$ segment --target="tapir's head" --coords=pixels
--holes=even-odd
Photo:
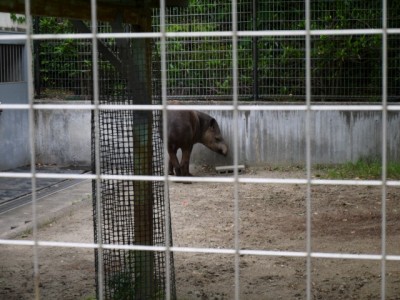
[[[213,151],[223,155],[226,156],[228,153],[228,147],[221,134],[219,126],[217,122],[214,118],[210,118],[208,121],[208,126],[205,127],[205,131],[203,133],[203,144]]]

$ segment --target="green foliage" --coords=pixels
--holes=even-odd
[[[312,64],[311,75],[314,100],[342,100],[349,101],[349,98],[358,98],[357,100],[372,100],[381,95],[381,35],[346,35],[344,36],[312,36],[311,52]],[[260,71],[261,85],[265,86],[265,94],[282,95],[304,95],[305,77],[305,66],[304,62],[305,52],[304,36],[300,38],[290,37],[270,37],[259,39]],[[311,29],[346,29],[375,28],[381,26],[381,4],[377,1],[347,0],[349,1],[312,1],[311,6]],[[265,1],[260,4],[261,8],[258,17],[260,30],[305,30],[304,2],[283,1],[279,2]],[[389,86],[397,86],[398,76],[389,76]],[[389,62],[397,62],[399,58],[389,53]],[[399,14],[399,5],[391,3],[390,10],[396,9]],[[391,23],[399,25],[398,17]]]
[[[314,100],[323,100],[348,101],[352,98],[359,100],[374,100],[381,95],[381,47],[382,39],[380,35],[347,35],[343,36],[312,36],[312,83]],[[208,38],[195,38],[175,39],[167,45],[168,59],[168,74],[170,93],[185,93],[186,86],[190,95],[231,95],[232,91],[231,39],[220,37]],[[304,99],[305,89],[305,37],[281,37],[263,37],[257,39],[258,62],[259,94],[299,98]],[[311,29],[344,29],[377,28],[381,27],[381,3],[376,1],[350,0],[344,1],[312,1],[311,6]],[[238,30],[305,30],[304,1],[258,1],[257,16],[252,16],[252,4],[238,1]],[[180,15],[167,20],[167,31],[174,32],[209,31],[231,30],[231,6],[230,1],[213,2],[200,0],[191,0],[187,9],[173,9],[170,15]],[[254,47],[252,38],[240,38],[238,43],[239,87],[239,94],[244,95],[251,93],[253,82],[252,72],[253,66],[252,52]],[[389,51],[389,72],[388,85],[392,96],[398,94],[400,62],[399,54],[395,50],[400,41],[393,39],[393,51]],[[393,27],[400,26],[400,5],[391,1],[388,8],[390,12],[388,22]],[[257,28],[253,28],[253,18],[257,17]]]
[[[81,63],[80,51],[79,53],[80,43],[78,40],[70,39],[64,39],[60,40],[47,40],[40,43],[38,49],[40,50],[35,55],[39,56],[40,68],[40,77],[42,90],[47,89],[57,89],[66,88],[68,94],[68,85],[75,85],[81,73],[87,71],[85,69],[86,65]],[[73,32],[73,28],[70,22],[65,19],[50,17],[45,17],[34,20],[39,23],[40,33],[57,33],[55,34],[69,33]]]
[[[318,176],[331,179],[381,179],[382,173],[382,163],[377,159],[358,159],[355,163],[351,162],[339,165],[334,166],[322,167],[320,166],[316,168],[322,172]],[[389,162],[387,165],[387,178],[389,179],[396,180],[400,179],[400,163],[394,162]]]
[[[41,41],[38,45],[38,51],[34,54],[39,57],[41,90],[45,96],[50,97],[57,91],[58,98],[64,98],[60,92],[62,90],[65,98],[72,99],[70,95],[91,95],[92,83],[92,53],[91,42],[87,40],[71,39],[61,39],[59,40],[49,40]],[[69,20],[51,17],[42,17],[34,19],[38,23],[39,33],[53,33],[57,34],[74,33],[75,29]],[[106,88],[110,89],[115,95],[121,95],[123,90],[125,90],[125,85],[118,79],[108,77],[112,75],[115,77],[116,70],[111,64],[100,56],[98,67],[104,81],[107,78],[109,84]],[[103,42],[110,48],[115,47],[115,39],[108,39]],[[101,27],[103,31],[109,30],[109,27]],[[108,95],[111,92],[107,91]]]
[[[121,272],[116,275],[113,276],[108,283],[113,292],[113,299],[134,299],[135,291],[135,281],[132,277],[132,272],[128,271],[126,272]]]
[[[312,90],[313,100],[356,101],[370,101],[379,99],[382,93],[381,87],[382,83],[382,39],[381,35],[353,35],[336,36],[312,36],[311,62]],[[304,100],[305,90],[305,36],[276,36],[272,37],[238,37],[238,52],[239,96],[251,96],[254,83],[253,72],[253,48],[255,44],[258,55],[257,67],[259,94],[266,96],[271,100],[283,99],[288,100],[299,99]],[[232,39],[228,37],[186,37],[182,38],[169,38],[167,45],[167,65],[168,93],[172,95],[209,96],[224,96],[228,98],[232,95]],[[311,1],[311,29],[345,29],[380,28],[382,11],[380,1],[349,0]],[[41,60],[42,82],[48,87],[60,87],[59,77],[74,82],[81,80],[82,72],[90,75],[91,65],[85,61],[92,61],[88,53],[83,54],[81,49],[85,41],[73,40],[41,41]],[[251,2],[238,1],[238,30],[305,30],[305,9],[303,1],[258,1],[257,14],[253,16]],[[231,0],[219,1],[190,0],[188,8],[168,8],[166,24],[167,32],[195,32],[228,31],[232,29]],[[399,52],[400,40],[396,35],[390,35],[388,42],[388,97],[398,97],[400,90],[400,56]],[[68,21],[55,18],[40,18],[40,29],[41,33],[71,33],[73,29]],[[400,1],[388,1],[388,23],[390,27],[400,28]],[[113,89],[117,96],[123,92],[123,83],[119,82]],[[113,68],[105,62],[100,67],[104,74]],[[158,46],[153,57],[155,61],[160,61]],[[156,14],[153,20],[156,32],[159,18]],[[112,38],[106,41],[111,46],[116,43]],[[252,27],[256,17],[256,28]]]
[[[18,24],[23,24],[27,21],[26,20],[25,16],[21,15],[18,15],[14,13],[10,13],[10,19],[14,22]]]
[[[191,38],[177,38],[168,40],[167,49],[167,57],[168,85],[170,94],[226,96],[232,94],[232,42],[230,38],[220,37],[195,37]],[[189,32],[220,31],[231,30],[231,1],[224,1],[216,2],[191,0],[187,9],[170,9],[170,17],[167,21],[167,32]],[[252,61],[248,51],[251,47],[251,39],[240,40],[238,47],[239,80],[242,91],[251,89],[251,75]],[[245,5],[239,3],[239,10],[248,12],[240,14],[240,19],[247,19],[238,23],[242,30],[249,29],[245,24],[251,24],[251,15]],[[179,19],[172,15],[180,15]]]
[[[347,86],[351,87],[351,91],[354,95],[377,96],[381,96],[381,37],[378,35],[349,35],[347,36],[321,36],[313,38],[312,56],[314,58],[314,64],[312,74],[313,78],[314,94],[321,95],[322,98],[327,95],[344,96],[350,91],[343,88]],[[378,2],[359,1],[355,0],[347,1],[334,1],[328,6],[322,2],[316,2],[314,10],[315,19],[312,23],[312,29],[352,29],[380,27],[381,10]],[[334,4],[336,9],[332,9]]]
[[[140,274],[137,274],[128,268],[128,269],[119,272],[114,274],[107,283],[112,295],[111,299],[120,300],[132,300],[136,299],[136,294],[139,292],[150,291],[151,295],[145,299],[165,299],[165,293],[163,289],[154,282],[154,286],[146,287],[145,288],[140,286]]]

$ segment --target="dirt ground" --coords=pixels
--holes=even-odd
[[[381,254],[381,188],[361,186],[313,186],[311,190],[312,204],[312,252],[322,252]],[[240,245],[241,249],[292,251],[306,251],[306,186],[293,184],[241,184],[239,188],[240,230]],[[216,183],[198,183],[188,184],[171,183],[170,190],[174,246],[191,247],[234,248],[234,190],[232,184]],[[306,299],[306,259],[293,257],[255,256],[246,255],[240,258],[240,289],[241,299]],[[94,255],[91,249],[51,247],[39,247],[40,285],[42,299],[93,299],[95,294],[94,265]],[[312,294],[314,299],[380,299],[381,283],[381,261],[328,259],[314,258],[311,263]],[[179,253],[174,253],[177,299],[234,299],[234,255]],[[24,246],[0,246],[0,299],[33,299],[32,266],[32,248]],[[39,231],[39,238],[46,241],[93,242],[91,202],[87,198],[72,211],[46,224]],[[399,188],[387,187],[387,254],[400,255],[400,197]],[[400,299],[400,261],[386,261],[386,299]],[[248,169],[243,176],[285,178],[304,178],[304,171],[296,170]],[[206,168],[195,171],[195,176],[213,175]],[[31,234],[27,231],[17,239],[32,239]]]

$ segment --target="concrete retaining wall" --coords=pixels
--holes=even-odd
[[[3,110],[0,114],[0,171],[12,169],[21,166],[29,164],[31,157],[30,158],[29,141],[29,126],[28,111],[24,110],[11,110]],[[0,102],[3,104],[27,104],[27,85],[25,81],[20,83],[0,83]]]
[[[239,113],[239,163],[249,165],[271,164],[276,165],[292,165],[304,164],[306,156],[305,119],[305,111],[253,111]],[[311,155],[313,163],[341,163],[356,160],[363,157],[379,157],[381,152],[382,113],[378,111],[313,111],[311,121]],[[82,110],[42,110],[36,112],[37,137],[36,142],[39,162],[47,164],[57,164],[90,165],[90,112]],[[400,112],[389,112],[387,128],[388,132],[388,160],[400,161],[400,132]],[[222,165],[232,164],[232,151],[226,159],[210,151],[201,145],[195,145],[192,156],[192,163],[199,164]],[[217,119],[226,140],[231,146],[233,140],[232,111],[211,111],[207,112]]]
[[[78,165],[87,166],[91,165],[91,115],[90,111],[84,110],[35,110],[36,144],[37,162],[44,164],[73,165]],[[86,102],[73,102],[79,104],[89,104]]]
[[[248,165],[269,164],[285,165],[305,164],[306,156],[306,111],[251,111],[239,113],[239,163]],[[321,163],[325,164],[355,161],[360,158],[373,158],[380,157],[382,148],[382,113],[378,111],[312,111],[311,116],[311,153],[312,163]],[[387,128],[388,134],[388,160],[400,161],[400,137],[399,133],[400,125],[400,114],[396,112],[389,112]],[[229,144],[232,144],[233,131],[232,112],[222,111],[212,111],[208,113],[218,120],[222,131]],[[231,156],[227,160],[221,159],[216,154],[206,158],[202,157],[204,147],[196,147],[193,154],[193,159],[203,163],[224,164],[233,162]]]
[[[14,32],[18,32],[25,31],[26,29],[26,25],[25,23],[19,24],[16,22],[12,21],[10,13],[0,13],[0,31]],[[16,17],[24,17],[23,15],[17,14]]]

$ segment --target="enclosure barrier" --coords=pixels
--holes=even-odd
[[[326,1],[311,1],[310,16],[311,28],[340,29],[352,29],[353,35],[313,35],[311,39],[311,76],[313,101],[359,101],[368,102],[380,99],[381,91],[381,40],[374,34],[359,34],[356,30],[367,28],[379,28],[381,24],[381,5],[379,1],[371,2],[354,0],[342,4]],[[279,35],[280,32],[304,29],[304,1],[273,1],[243,0],[237,4],[238,32],[275,31],[275,35],[238,35],[238,96],[240,100],[304,101],[305,89],[305,44],[304,35]],[[223,35],[202,36],[174,36],[166,39],[167,81],[167,98],[185,100],[231,100],[232,88],[231,37]],[[90,39],[76,40],[36,40],[34,44],[35,56],[35,65],[40,66],[35,74],[35,88],[37,96],[43,98],[60,97],[68,100],[91,99],[91,88]],[[232,22],[230,0],[222,0],[218,4],[192,0],[186,8],[167,8],[165,16],[167,31],[177,32],[194,31],[201,32],[230,31]],[[71,33],[84,33],[89,31],[83,21],[41,17],[34,17],[34,34],[43,34],[56,32]],[[397,71],[400,59],[397,55],[400,41],[396,35],[389,35],[387,51],[388,61],[388,101],[397,101],[400,89],[397,83]],[[394,1],[389,1],[389,27],[399,27],[398,17],[400,9]],[[153,10],[153,32],[159,32],[160,16],[158,10]],[[98,33],[110,33],[110,23],[100,22]],[[153,50],[153,60],[160,60],[160,47]],[[114,80],[114,90],[120,90],[121,84],[118,79],[110,77],[110,81]],[[107,67],[108,60],[100,59],[100,71]],[[98,44],[101,49],[110,42]]]
[[[400,29],[387,27],[387,2],[382,0],[382,23],[379,28],[369,29],[358,29],[318,30],[310,28],[310,1],[305,1],[305,29],[298,30],[262,31],[239,31],[237,25],[237,1],[232,1],[232,27],[230,31],[197,32],[165,32],[165,1],[161,1],[160,32],[126,33],[98,33],[94,30],[90,33],[65,35],[51,34],[45,35],[33,34],[28,25],[26,35],[6,35],[7,40],[26,40],[28,59],[29,105],[14,105],[0,104],[0,110],[20,109],[29,111],[31,163],[31,173],[0,172],[0,177],[17,178],[31,178],[32,190],[33,240],[0,240],[0,245],[10,245],[33,246],[34,282],[36,299],[40,297],[39,260],[38,250],[42,247],[63,247],[92,248],[98,250],[98,298],[102,299],[110,297],[105,293],[104,277],[108,270],[104,269],[105,261],[109,260],[109,254],[120,252],[128,253],[124,260],[128,261],[138,253],[147,253],[151,256],[160,253],[165,254],[165,262],[170,262],[173,253],[208,253],[234,256],[235,299],[240,299],[240,287],[239,264],[242,256],[251,255],[293,257],[304,257],[307,261],[305,279],[307,299],[312,299],[312,259],[344,259],[374,261],[379,261],[381,265],[381,299],[386,299],[386,262],[391,261],[400,261],[400,255],[389,255],[386,250],[386,220],[387,186],[400,187],[400,181],[387,179],[387,159],[386,155],[387,139],[386,127],[382,125],[382,178],[378,180],[332,180],[312,179],[311,174],[311,155],[310,142],[312,137],[309,128],[310,116],[313,110],[377,110],[382,112],[382,123],[386,124],[388,111],[400,110],[399,106],[388,104],[387,85],[387,51],[388,35],[400,35]],[[33,114],[35,109],[61,109],[57,104],[40,106],[34,104],[32,70],[32,41],[50,39],[91,39],[93,46],[93,82],[94,100],[93,105],[83,106],[72,104],[62,108],[93,110],[94,120],[98,120],[101,115],[111,118],[113,122],[119,120],[124,123],[140,112],[148,119],[152,113],[183,109],[231,110],[233,114],[233,127],[237,126],[237,111],[266,109],[283,110],[303,110],[307,112],[307,123],[305,137],[307,142],[306,161],[307,176],[303,179],[265,178],[252,178],[238,175],[238,139],[235,133],[233,140],[234,172],[232,177],[207,177],[179,178],[178,181],[207,182],[217,182],[234,185],[234,217],[235,247],[227,249],[187,247],[171,247],[170,227],[166,224],[163,238],[165,242],[162,246],[145,242],[131,245],[130,240],[120,244],[112,244],[100,239],[95,243],[76,243],[43,241],[38,238],[36,180],[42,178],[73,178],[90,179],[94,181],[96,196],[96,221],[97,235],[101,236],[106,221],[101,217],[103,209],[107,209],[107,203],[102,203],[102,192],[105,184],[111,185],[113,190],[119,190],[118,185],[128,185],[135,189],[135,185],[168,187],[168,183],[178,179],[168,176],[165,172],[157,174],[123,172],[115,174],[103,171],[101,158],[101,131],[106,129],[94,121],[94,173],[82,175],[60,175],[48,173],[37,173],[35,167],[36,159],[34,143],[35,132]],[[382,41],[382,104],[371,107],[368,104],[354,107],[335,105],[319,107],[311,102],[311,37],[320,35],[333,36],[344,36],[353,34],[372,35],[380,37]],[[381,228],[381,252],[368,254],[314,252],[312,248],[311,220],[312,210],[311,202],[312,198],[311,189],[313,185],[346,185],[377,186],[381,187]],[[267,107],[249,105],[245,106],[238,106],[238,38],[255,36],[260,37],[287,36],[304,37],[305,49],[305,96],[306,100],[304,105]],[[167,104],[166,69],[166,52],[165,43],[169,38],[195,37],[225,37],[231,40],[232,50],[232,104],[209,106],[194,106],[186,107]],[[304,185],[307,189],[306,198],[306,251],[278,251],[254,249],[242,249],[240,244],[239,199],[239,183],[271,184],[275,183]],[[97,38],[122,38],[135,40],[142,38],[158,38],[161,42],[161,88],[162,105],[105,104],[100,101],[97,61]],[[165,264],[165,298],[170,299],[174,287],[170,263]],[[170,223],[168,196],[166,192],[164,215],[164,224]],[[92,0],[92,28],[96,28],[96,1]],[[30,0],[25,1],[27,21],[30,24]],[[163,170],[167,170],[168,163],[164,154]],[[162,124],[166,129],[166,121],[164,117]],[[167,153],[164,142],[163,153]],[[133,158],[128,153],[127,158]],[[123,118],[115,119],[119,115]]]

